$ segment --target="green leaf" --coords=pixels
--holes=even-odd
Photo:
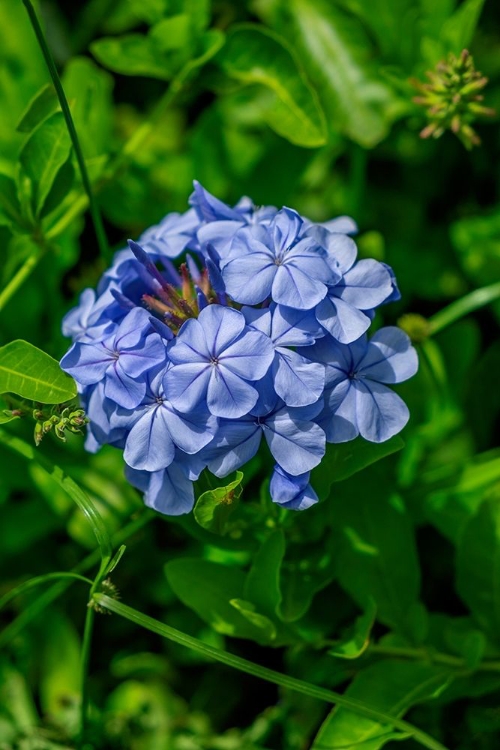
[[[43,470],[63,488],[84,514],[91,525],[99,546],[103,565],[107,565],[112,557],[112,548],[110,538],[106,527],[101,517],[86,493],[58,466],[51,463],[38,449],[14,436],[0,430],[0,442],[12,450],[23,456],[30,461],[36,461]]]
[[[256,624],[256,620],[250,621],[247,614],[243,615],[231,602],[244,600],[245,574],[237,568],[205,560],[184,558],[172,561],[166,564],[165,569],[168,581],[174,592],[183,603],[192,609],[217,632],[239,638],[247,638],[266,643],[269,630],[267,618],[261,621],[265,625],[264,629]]]
[[[248,24],[231,28],[225,45],[217,57],[217,61],[227,75],[247,85],[251,84],[265,87],[271,95],[262,104],[262,116],[275,131],[295,144],[307,147],[317,147],[326,143],[326,129],[324,116],[314,91],[309,85],[288,43],[280,36],[264,28]]]
[[[1,172],[0,173],[0,210],[3,210],[7,218],[18,224],[22,224],[22,213],[15,183],[11,177]]]
[[[266,640],[271,641],[276,638],[276,630],[275,626],[271,620],[263,615],[258,613],[253,603],[240,599],[230,599],[230,604],[239,612],[253,625],[260,631],[262,631]]]
[[[44,715],[50,715],[56,719],[68,711],[68,708],[78,702],[80,691],[80,643],[78,635],[72,622],[60,612],[51,611],[45,615],[44,630],[45,642],[41,644],[40,655],[40,702]]]
[[[500,632],[500,504],[494,499],[484,501],[465,527],[459,540],[457,551],[457,591],[468,606],[474,617],[484,630],[490,633],[497,640]]]
[[[193,511],[195,519],[199,525],[213,533],[223,536],[227,533],[228,527],[228,520],[235,508],[242,491],[241,483],[244,476],[242,472],[237,471],[235,480],[229,483],[224,487],[220,487],[204,492],[198,499]]]
[[[348,478],[372,464],[404,448],[404,442],[400,436],[396,435],[386,442],[380,443],[371,443],[360,438],[341,444],[328,444],[326,453],[319,466],[311,472],[311,483],[321,500],[329,496],[331,485],[335,482],[341,481]]]
[[[286,622],[293,622],[300,619],[309,609],[315,594],[327,586],[335,578],[335,570],[331,555],[327,551],[319,550],[317,555],[312,549],[306,559],[293,562],[283,566],[281,577],[281,584],[282,600],[279,613],[280,618]]]
[[[21,418],[17,415],[13,415],[8,413],[6,413],[6,409],[5,411],[0,411],[0,424],[5,424],[10,422],[14,420],[14,419],[18,419]]]
[[[55,404],[64,402],[76,397],[77,393],[76,385],[73,379],[60,369],[59,363],[47,354],[26,341],[16,340],[0,348],[0,393],[10,392],[31,400],[48,404]]]
[[[31,134],[22,149],[19,157],[24,173],[31,181],[34,189],[33,200],[33,207],[36,217],[40,213],[60,169],[68,158],[71,147],[71,141],[62,112],[56,112],[38,126]]]
[[[31,133],[41,123],[56,112],[60,110],[60,107],[56,92],[52,84],[46,84],[40,89],[30,101],[17,126],[16,131],[24,133]]]
[[[456,54],[469,47],[472,41],[481,13],[485,0],[465,0],[457,9],[453,14],[443,25],[441,32],[441,38],[451,49]]]
[[[115,72],[132,76],[146,76],[163,80],[171,80],[175,70],[153,37],[140,34],[130,34],[119,37],[107,37],[93,42],[90,46],[91,52],[99,62]]]
[[[59,207],[62,202],[72,189],[75,178],[75,172],[72,160],[72,154],[71,151],[65,163],[62,165],[57,174],[40,212],[40,217],[43,218]]]
[[[113,78],[108,72],[99,67],[89,58],[79,57],[74,57],[68,63],[65,69],[62,81],[68,99],[71,103],[71,111],[74,123],[84,155],[86,160],[94,159],[108,153],[111,147],[114,125],[112,99]]]
[[[372,600],[367,609],[361,616],[357,617],[353,625],[342,639],[331,648],[329,649],[328,653],[336,658],[351,659],[357,659],[365,652],[368,647],[370,640],[370,635],[375,621],[376,611],[376,605]]]
[[[361,671],[354,679],[345,692],[346,697],[354,698],[397,718],[403,715],[413,706],[436,697],[450,681],[450,671],[422,663],[412,663],[386,660],[377,663]],[[333,750],[338,747],[347,750],[378,750],[391,740],[409,738],[410,734],[403,736],[393,735],[394,725],[389,722],[381,722],[358,716],[342,707],[336,707],[331,712],[320,729],[313,743],[311,750]]]
[[[286,20],[287,37],[296,49],[308,76],[318,92],[329,124],[333,133],[342,133],[366,148],[371,148],[387,136],[391,121],[397,114],[400,106],[391,88],[383,82],[378,71],[371,60],[373,54],[369,40],[359,20],[344,13],[327,0],[282,0],[280,5]]]
[[[280,573],[285,551],[285,538],[282,529],[277,529],[270,534],[261,545],[254,557],[252,565],[245,581],[244,596],[257,606],[258,610],[271,618],[276,618],[282,599],[280,584]]]
[[[332,545],[336,555],[336,572],[339,582],[364,611],[368,609],[372,598],[377,606],[378,619],[385,624],[399,630],[410,640],[415,640],[411,619],[418,599],[420,584],[420,575],[413,526],[400,497],[391,491],[391,479],[370,468],[361,478],[344,484],[329,502],[333,531]]]

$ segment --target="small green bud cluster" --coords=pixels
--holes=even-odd
[[[39,445],[46,434],[53,430],[57,437],[64,442],[66,441],[65,431],[67,431],[78,434],[82,434],[82,427],[89,422],[83,409],[72,406],[64,407],[64,404],[60,404],[51,408],[49,415],[43,410],[36,407],[33,411],[33,417],[36,422],[34,432],[34,439],[37,446]]]
[[[466,49],[457,57],[451,52],[447,59],[439,62],[433,70],[426,73],[430,83],[424,83],[415,79],[410,80],[412,84],[421,94],[412,100],[427,109],[428,125],[419,133],[422,138],[438,138],[447,130],[451,130],[461,141],[468,150],[480,144],[480,138],[470,124],[479,116],[495,116],[495,110],[481,105],[484,97],[479,92],[487,85],[488,79],[475,69],[473,59]]]
[[[427,339],[431,333],[431,329],[429,321],[421,315],[413,313],[409,313],[402,316],[398,321],[398,326],[407,333],[413,343],[421,343]]]

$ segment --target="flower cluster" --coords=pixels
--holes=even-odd
[[[322,461],[326,442],[345,442],[359,435],[374,443],[387,440],[403,428],[409,417],[405,403],[387,386],[405,380],[417,371],[417,356],[406,333],[395,327],[382,328],[369,340],[366,335],[377,307],[400,297],[390,267],[374,260],[356,260],[355,225],[347,216],[316,225],[289,208],[257,207],[245,197],[232,209],[196,184],[187,213],[170,215],[115,256],[112,267],[104,273],[96,292],[86,288],[77,307],[64,318],[63,331],[74,342],[60,365],[78,381],[82,403],[90,419],[86,447],[93,452],[106,443],[123,449],[129,481],[145,493],[146,504],[169,515],[189,512],[194,502],[193,482],[205,468],[222,478],[252,459],[264,438],[276,463],[270,484],[271,498],[286,508],[304,509],[318,500],[309,482],[310,471]],[[171,260],[182,255],[183,261],[177,268]]]

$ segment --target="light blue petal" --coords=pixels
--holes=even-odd
[[[227,349],[240,335],[245,327],[245,320],[243,314],[237,310],[216,304],[212,304],[203,309],[199,315],[198,320],[203,330],[208,350],[211,357],[216,357]],[[184,334],[181,334],[183,339],[185,338]]]
[[[264,377],[274,358],[274,348],[269,337],[259,332],[247,328],[243,335],[220,354],[218,358],[220,364],[229,369],[233,373],[246,380],[256,381]]]
[[[364,334],[371,324],[371,319],[365,314],[342,299],[332,296],[328,296],[316,307],[316,316],[318,320],[329,334],[343,344],[348,344],[355,341]]]
[[[168,468],[152,474],[144,500],[146,505],[163,514],[176,516],[190,512],[194,504],[194,491],[193,482],[189,479],[183,466],[175,460]]]
[[[113,363],[114,358],[111,352],[101,343],[96,344],[75,343],[61,360],[60,365],[63,370],[71,375],[76,381],[82,385],[92,385],[99,382],[104,376],[108,367]]]
[[[317,424],[292,418],[287,410],[283,409],[265,421],[264,434],[272,454],[275,459],[285,471],[294,476],[300,475],[310,470],[319,464],[325,452],[325,433]]]
[[[327,286],[320,281],[313,279],[296,266],[292,264],[285,263],[279,266],[274,266],[277,271],[272,286],[272,297],[274,301],[280,304],[302,310],[312,309],[324,298],[327,293]]]
[[[108,368],[105,381],[104,392],[106,396],[117,404],[127,409],[134,409],[140,404],[144,397],[146,392],[146,384],[145,380],[134,380],[121,369],[117,361],[113,366]]]
[[[367,440],[378,443],[386,441],[401,431],[408,421],[409,413],[407,406],[399,396],[385,386],[373,381],[355,380],[352,387],[356,392],[356,408],[357,422],[360,434]]]
[[[314,403],[319,399],[323,392],[325,381],[325,368],[322,364],[310,361],[294,351],[279,347],[277,351],[277,356],[273,365],[276,392],[288,406],[299,407]]]
[[[153,472],[161,470],[170,465],[174,458],[175,450],[167,421],[164,408],[157,406],[147,410],[135,424],[132,428],[127,439],[124,454],[124,458],[127,464],[135,469]]]
[[[167,356],[174,365],[190,362],[206,363],[210,358],[210,353],[207,345],[205,332],[198,319],[188,319],[181,327],[177,336],[167,345]]]
[[[262,430],[256,420],[222,420],[219,425],[219,430],[214,440],[206,450],[209,471],[219,477],[224,477],[233,471],[247,463],[256,454],[259,447],[262,435]]]
[[[369,310],[379,305],[391,294],[393,289],[391,277],[386,267],[381,263],[372,259],[364,259],[357,262],[343,277],[344,286],[338,286],[338,296],[347,303],[361,310]]]
[[[243,257],[239,256],[232,259],[231,255],[222,270],[222,275],[226,288],[227,293],[236,301],[245,304],[257,304],[262,302],[270,296],[274,278],[278,268],[269,252],[250,252]]]
[[[402,382],[412,377],[418,371],[418,356],[407,334],[396,326],[389,326],[377,331],[368,344],[366,353],[359,363],[358,370],[360,374],[372,380],[389,384]]]
[[[172,366],[166,373],[163,381],[166,395],[168,399],[177,410],[184,413],[188,413],[196,408],[199,403],[205,399],[210,377],[210,365],[203,363],[187,363]]]
[[[208,384],[207,399],[207,405],[209,410],[214,416],[235,419],[243,416],[249,413],[257,402],[258,394],[255,388],[225,367],[220,365],[211,368],[210,379]]]

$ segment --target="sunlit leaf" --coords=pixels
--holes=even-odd
[[[54,404],[64,402],[76,397],[77,392],[74,380],[60,369],[59,363],[47,354],[31,344],[21,340],[16,340],[0,348],[0,392],[5,393],[9,392],[34,401],[49,404]]]
[[[30,102],[21,118],[17,127],[18,131],[24,133],[30,133],[41,123],[60,109],[60,107],[55,90],[52,84],[45,84],[37,93]]]

